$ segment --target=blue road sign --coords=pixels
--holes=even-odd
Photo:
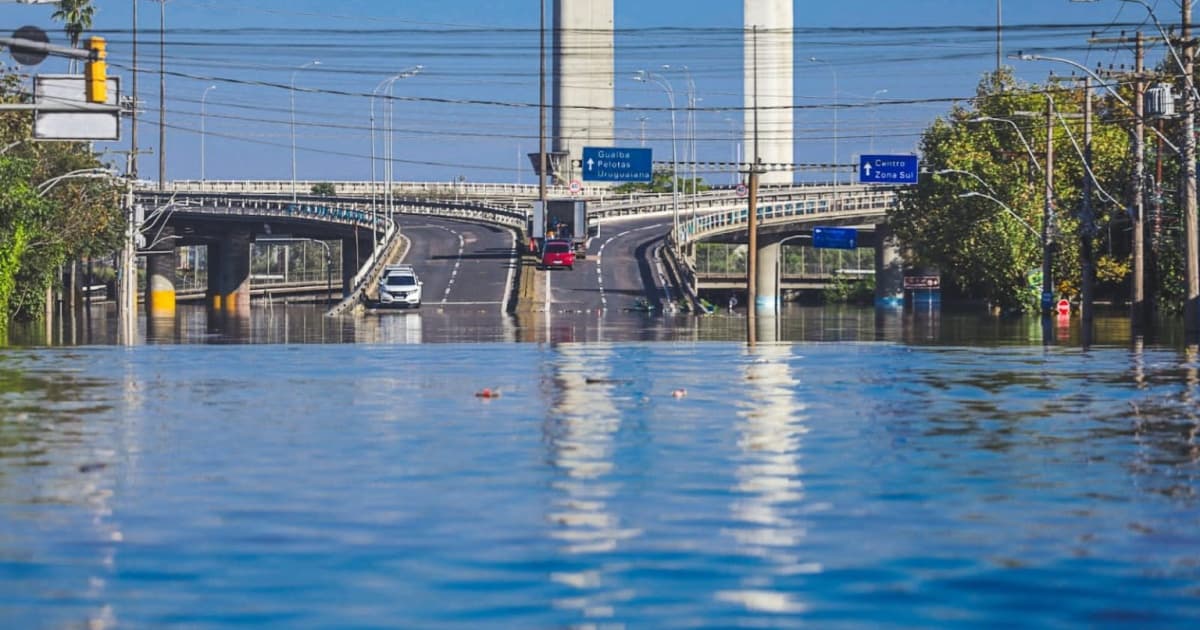
[[[582,172],[584,181],[623,182],[652,182],[652,149],[646,148],[583,147],[582,156]]]
[[[914,184],[918,182],[918,158],[913,155],[861,155],[859,162],[859,183]]]
[[[856,229],[850,228],[820,227],[814,227],[812,235],[812,247],[817,248],[844,249],[856,249],[857,233]]]

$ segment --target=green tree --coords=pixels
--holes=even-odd
[[[315,195],[332,196],[336,194],[336,188],[335,184],[328,182],[320,182],[312,185],[311,188],[311,194]]]
[[[659,168],[653,172],[651,183],[626,183],[613,187],[612,192],[616,194],[628,194],[638,192],[661,193],[668,193],[672,191],[672,180],[670,168]],[[691,178],[677,177],[676,182],[678,193],[691,192],[693,184]],[[710,186],[704,182],[702,178],[697,178],[695,182],[697,192],[709,190]]]
[[[82,34],[92,27],[95,10],[90,0],[59,0],[58,7],[50,17],[64,24],[64,28],[72,47],[78,47]]]
[[[1083,166],[1077,147],[1083,146],[1082,92],[1067,85],[1032,86],[1016,84],[1008,70],[982,80],[971,103],[957,106],[926,129],[920,142],[924,172],[918,185],[900,191],[899,206],[889,213],[888,222],[910,253],[910,265],[939,268],[945,282],[966,296],[983,299],[1005,310],[1036,308],[1036,295],[1028,289],[1027,274],[1041,265],[1044,204],[1044,180],[1046,129],[1044,113],[1049,98],[1063,117],[1054,122],[1054,216],[1051,233],[1055,248],[1053,269],[1057,293],[1074,297],[1078,292],[1080,269],[1079,247]],[[1129,119],[1127,112],[1116,110],[1107,98],[1095,99],[1092,170],[1099,182],[1093,200],[1095,215],[1093,230],[1100,238],[1095,251],[1116,251],[1107,240],[1108,226],[1125,217],[1123,199],[1127,199],[1129,133],[1113,121]],[[1106,260],[1103,269],[1116,274],[1127,268],[1115,260]],[[1021,136],[1031,145],[1027,151]],[[1011,124],[988,119],[1010,120]]]
[[[0,158],[0,325],[5,331],[10,317],[33,319],[41,317],[47,288],[54,282],[57,270],[65,260],[106,254],[117,249],[125,225],[114,181],[98,179],[64,179],[52,188],[39,192],[38,185],[71,171],[100,167],[101,163],[85,142],[30,142],[32,119],[28,112],[11,111],[0,113],[0,147],[7,150]],[[25,99],[16,74],[0,74],[0,102],[19,102]]]

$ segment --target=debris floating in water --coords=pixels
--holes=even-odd
[[[684,388],[679,388],[672,392],[673,397],[678,398],[684,398],[687,394],[687,390]]]
[[[476,392],[475,396],[481,398],[499,398],[501,395],[501,391],[498,389],[484,388],[482,391]]]

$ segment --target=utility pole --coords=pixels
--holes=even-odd
[[[165,172],[166,166],[165,143],[166,128],[165,123],[165,4],[166,0],[159,0],[160,6],[160,43],[159,94],[159,153],[158,157],[159,167],[159,190],[165,190]]]
[[[1042,226],[1042,246],[1043,251],[1042,262],[1042,297],[1041,301],[1043,318],[1049,318],[1054,299],[1052,270],[1053,204],[1054,148],[1053,144],[1054,132],[1054,103],[1052,97],[1047,92],[1046,124],[1047,134],[1046,139],[1044,205],[1044,212]]]
[[[1125,37],[1106,39],[1089,38],[1089,44],[1123,44],[1134,43],[1135,65],[1132,76],[1125,72],[1101,71],[1102,76],[1124,80],[1134,79],[1134,114],[1133,151],[1134,155],[1133,194],[1129,207],[1132,229],[1132,242],[1131,251],[1133,266],[1130,299],[1130,315],[1131,327],[1135,335],[1146,326],[1150,307],[1147,297],[1146,233],[1145,215],[1146,203],[1145,134],[1145,96],[1148,79],[1155,77],[1145,71],[1145,44],[1152,42],[1166,42],[1162,37],[1146,37],[1139,30],[1132,39]],[[1159,165],[1159,179],[1161,179],[1161,155]],[[1159,152],[1161,154],[1161,137]]]
[[[1191,18],[1192,0],[1183,0],[1181,4],[1182,10],[1183,77],[1186,94],[1184,101],[1184,154],[1183,158],[1184,176],[1184,225],[1186,264],[1186,300],[1184,305],[1185,333],[1189,340],[1193,339],[1200,330],[1200,261],[1197,250],[1198,225],[1197,220],[1197,178],[1195,124],[1195,92],[1193,79],[1195,51],[1195,43],[1191,37]]]
[[[543,225],[539,229],[535,228],[534,233],[540,232],[544,235],[547,198],[546,183],[547,160],[546,149],[546,71],[545,48],[545,27],[546,13],[545,0],[541,0],[540,7],[540,48],[539,61],[540,65],[539,76],[539,203],[541,204]]]
[[[1092,118],[1091,77],[1086,75],[1083,79],[1084,111],[1084,167],[1080,215],[1081,263],[1081,325],[1082,343],[1085,348],[1091,344],[1093,331],[1095,270],[1094,253],[1093,249],[1095,225],[1092,197],[1093,184],[1092,177]]]
[[[757,255],[757,198],[760,168],[758,110],[758,73],[757,24],[752,30],[754,103],[753,120],[753,143],[754,159],[749,171],[749,187],[747,220],[748,234],[747,269],[747,341],[750,346],[754,346],[756,341],[757,315],[756,303]]]
[[[1135,85],[1135,106],[1136,110],[1134,140],[1135,167],[1134,198],[1132,207],[1133,247],[1133,279],[1131,291],[1131,327],[1135,334],[1144,328],[1147,317],[1145,295],[1145,228],[1144,224],[1145,194],[1145,138],[1144,99],[1146,84],[1143,76],[1144,68],[1144,38],[1142,32],[1137,31],[1135,41],[1135,73],[1137,77]]]
[[[124,197],[124,204],[126,216],[126,229],[117,267],[117,281],[118,343],[125,345],[132,345],[136,342],[137,296],[135,257],[136,259],[136,213],[133,194],[133,182],[137,179],[138,129],[137,117],[138,103],[138,65],[137,46],[138,0],[132,0],[132,66],[131,148],[127,158],[126,179],[126,193]]]

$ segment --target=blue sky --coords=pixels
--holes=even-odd
[[[293,130],[297,177],[316,180],[371,180],[372,93],[384,78],[419,64],[420,74],[394,82],[394,181],[535,182],[524,153],[537,150],[538,0],[168,0],[165,5],[166,179],[200,179],[202,169],[208,179],[291,179]],[[836,134],[842,163],[862,152],[914,152],[920,132],[957,100],[971,97],[980,78],[995,67],[996,0],[925,0],[837,2],[796,1],[796,160],[821,163],[833,158],[834,100],[839,104]],[[628,79],[637,69],[689,66],[696,88],[696,151],[699,161],[732,159],[740,133],[741,86],[741,0],[615,0],[617,97],[617,145],[637,147],[644,135],[657,160],[670,155],[670,123],[661,89]],[[1129,52],[1087,45],[1092,31],[1111,37],[1138,27],[1155,32],[1142,6],[1114,0],[1080,3],[1067,0],[1003,0],[1004,52],[1033,51],[1070,58],[1086,65],[1130,63]],[[138,6],[139,99],[143,104],[138,145],[159,150],[159,2],[148,0],[97,0],[94,33],[109,38],[111,73],[122,77],[122,93],[131,90],[133,4]],[[0,4],[0,18],[9,33],[26,24],[45,27],[56,44],[66,43],[47,6]],[[1003,59],[1027,82],[1071,71],[1066,65]],[[1164,23],[1178,23],[1180,9],[1173,0],[1148,0]],[[383,156],[384,105],[374,100],[375,154]],[[139,176],[158,178],[158,155],[141,157]],[[687,84],[683,73],[666,72],[683,107]],[[66,64],[51,59],[23,73],[63,73]],[[129,149],[127,127],[113,149]],[[708,180],[727,184],[729,175],[710,174]],[[677,133],[684,140],[684,113],[679,113]],[[829,65],[807,62],[813,56],[830,61]],[[1150,52],[1152,63],[1163,51]]]

